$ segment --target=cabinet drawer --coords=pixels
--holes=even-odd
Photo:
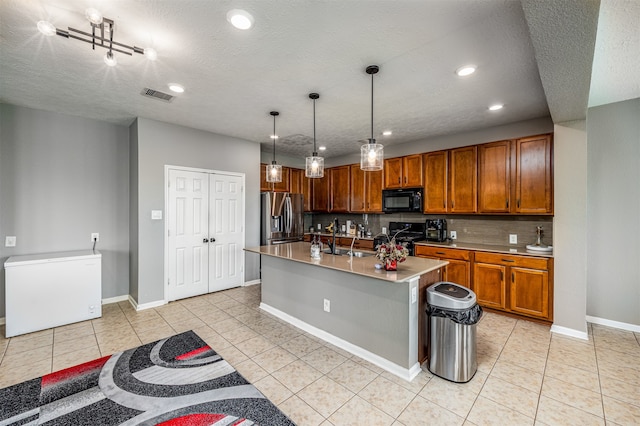
[[[495,264],[507,266],[515,266],[534,269],[547,270],[549,267],[549,259],[529,256],[515,256],[496,253],[476,252],[475,255],[475,262]]]
[[[431,257],[461,260],[469,261],[472,253],[468,250],[446,248],[420,245],[415,245],[415,252],[416,256],[427,256]]]

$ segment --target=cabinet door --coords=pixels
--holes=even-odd
[[[351,212],[366,212],[366,178],[365,171],[361,170],[359,164],[354,164],[350,166],[350,204]]]
[[[416,154],[402,157],[403,164],[402,165],[402,186],[410,188],[411,187],[423,187],[423,179],[422,158],[422,154]]]
[[[289,174],[290,172],[290,179],[289,188],[290,188],[289,192],[298,194],[302,194],[302,180],[304,176],[304,170],[299,169],[291,168]]]
[[[549,280],[547,271],[530,269],[515,267],[510,267],[511,278],[510,293],[510,310],[519,313],[539,317],[545,319],[549,319]]]
[[[511,178],[510,167],[510,151],[511,141],[503,141],[479,145],[478,150],[478,211],[481,213],[508,213],[510,210],[510,182]]]
[[[273,191],[278,192],[290,192],[290,168],[286,167],[282,167],[282,178],[281,182],[274,183],[273,190]]]
[[[450,150],[449,156],[449,197],[450,201],[449,212],[456,213],[475,213],[477,209],[477,150],[476,146],[471,146]]]
[[[553,201],[552,162],[552,146],[551,135],[540,136],[520,139],[516,141],[516,212],[526,214],[549,214],[553,213],[552,199]]]
[[[311,179],[312,183],[313,193],[312,200],[312,211],[317,212],[329,212],[329,180],[330,182],[329,174],[327,170],[325,170],[325,174],[323,178],[317,178]]]
[[[366,212],[378,213],[382,212],[382,199],[383,177],[383,171],[365,171],[366,181]]]
[[[385,188],[389,189],[394,188],[402,188],[402,169],[403,161],[401,156],[397,158],[384,159],[384,180]]]
[[[447,213],[447,197],[448,151],[439,151],[430,153],[424,154],[423,158],[424,172],[424,213]]]
[[[331,195],[330,212],[349,212],[350,184],[350,166],[341,166],[339,167],[335,167],[330,169],[331,182],[330,186],[331,190]]]
[[[260,191],[263,192],[268,192],[273,191],[273,183],[267,182],[266,179],[266,167],[267,165],[261,162],[260,167]]]
[[[304,208],[304,212],[308,212],[312,211],[313,204],[312,203],[313,192],[312,181],[315,179],[308,178],[304,175],[304,171],[302,171],[303,175],[302,176],[302,189]]]
[[[451,282],[470,288],[470,262],[452,259],[442,259],[450,262],[445,268],[445,275],[444,279],[449,282]]]
[[[474,263],[474,278],[473,289],[477,298],[477,302],[483,306],[504,310],[506,309],[506,292],[505,279],[506,267],[501,265],[478,263]]]

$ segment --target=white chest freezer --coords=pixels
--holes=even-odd
[[[101,317],[101,254],[92,250],[76,251],[16,256],[9,257],[4,265],[5,270],[6,338],[18,335],[86,320]]]

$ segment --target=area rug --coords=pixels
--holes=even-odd
[[[0,390],[0,425],[150,425],[176,426],[233,425],[296,425],[219,355],[191,330],[162,340],[108,356]]]

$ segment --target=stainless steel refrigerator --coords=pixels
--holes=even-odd
[[[304,229],[304,220],[303,216],[304,212],[303,195],[299,194],[272,192],[263,192],[261,195],[261,245],[267,245],[299,241],[303,241]]]

